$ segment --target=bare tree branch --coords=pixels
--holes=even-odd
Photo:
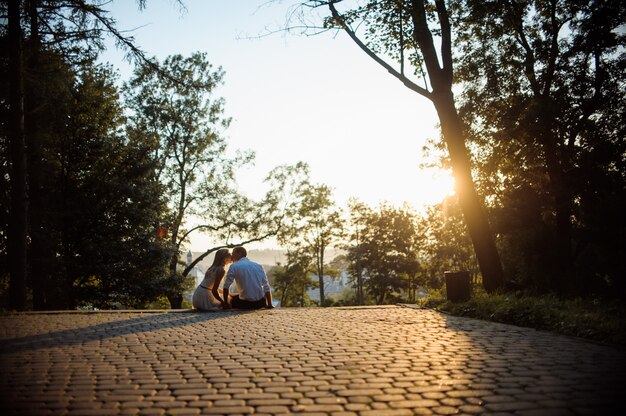
[[[392,75],[403,83],[406,87],[423,96],[431,100],[431,92],[424,88],[416,84],[408,78],[399,72],[381,58],[363,43],[349,26],[346,22],[344,17],[339,13],[335,7],[336,0],[329,0],[328,5],[334,19],[341,24],[342,28],[357,45],[362,50],[376,62],[388,71]]]
[[[221,246],[214,247],[206,251],[191,263],[183,270],[182,275],[186,277],[197,264],[210,254],[220,249],[225,248],[233,248],[238,246],[242,246],[249,243],[261,241],[272,236],[276,235],[277,231],[274,230],[264,235],[246,240],[241,242],[221,245]]]
[[[507,4],[512,12],[513,18],[516,19],[515,26],[518,37],[518,41],[526,53],[524,58],[526,75],[531,85],[533,92],[537,97],[541,94],[541,89],[536,77],[534,66],[535,64],[535,57],[532,49],[528,42],[524,29],[522,14],[516,7],[516,3],[509,1]]]

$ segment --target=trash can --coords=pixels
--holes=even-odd
[[[468,301],[470,298],[470,276],[468,271],[450,271],[444,272],[446,287],[446,291],[447,299],[453,302],[459,302]]]

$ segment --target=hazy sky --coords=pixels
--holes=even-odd
[[[385,200],[399,205],[405,201],[417,207],[438,202],[451,191],[451,179],[442,172],[418,168],[424,157],[421,150],[427,139],[438,137],[436,114],[430,102],[409,90],[369,58],[342,32],[331,32],[309,37],[283,33],[252,39],[284,25],[291,5],[296,1],[268,2],[260,0],[185,0],[186,12],[173,0],[148,0],[146,9],[140,12],[134,0],[117,0],[108,5],[121,30],[137,29],[132,33],[139,47],[160,59],[172,54],[188,55],[195,51],[206,52],[210,61],[225,70],[225,83],[216,93],[226,99],[225,113],[234,119],[226,134],[230,148],[256,151],[255,166],[240,173],[238,180],[241,190],[254,198],[263,194],[262,178],[275,166],[300,161],[309,162],[313,181],[333,186],[337,202],[343,204],[352,195],[373,206]],[[122,52],[112,47],[101,57],[119,69],[123,80],[129,78],[132,68],[122,60]],[[200,250],[206,242],[204,238],[194,238],[191,248]]]

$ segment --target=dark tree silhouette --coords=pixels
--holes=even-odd
[[[330,16],[325,19],[324,26],[325,30],[338,28],[342,30],[371,58],[410,89],[433,103],[439,118],[443,139],[447,146],[459,200],[479,264],[485,289],[491,293],[503,285],[504,277],[500,259],[481,196],[477,193],[472,174],[472,166],[465,139],[465,129],[458,113],[452,89],[453,81],[453,67],[451,21],[448,8],[443,0],[428,1],[422,0],[397,0],[367,1],[351,9],[340,11],[337,6],[343,1],[331,0],[312,0],[300,4],[305,8],[317,9],[328,8]],[[413,73],[422,77],[421,83],[414,81],[405,71],[405,63],[413,66]],[[386,55],[394,58],[399,66],[399,70],[385,60]],[[441,43],[438,51],[435,45],[435,38]]]

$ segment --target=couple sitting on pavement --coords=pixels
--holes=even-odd
[[[217,251],[212,265],[206,272],[203,280],[193,293],[192,304],[194,309],[209,311],[234,308],[239,309],[250,309],[273,308],[271,290],[265,271],[261,265],[248,259],[246,249],[240,246],[233,249],[232,254],[226,249],[221,249]],[[229,296],[229,289],[234,279],[237,286],[238,294],[233,296]],[[226,277],[223,287],[222,298],[218,290],[225,273]],[[227,274],[224,269],[227,264],[231,264]]]

